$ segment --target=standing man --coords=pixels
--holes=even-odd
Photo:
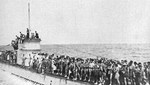
[[[20,31],[20,43],[23,43],[23,35]]]
[[[25,54],[23,54],[22,59],[22,66],[24,67],[25,66],[25,62],[26,58],[25,59]]]
[[[26,38],[29,39],[30,34],[30,30],[31,29],[27,28],[27,33]]]

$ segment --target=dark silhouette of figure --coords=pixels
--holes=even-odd
[[[18,41],[12,40],[11,43],[12,47],[13,45],[14,50],[17,50],[18,48]]]
[[[20,31],[20,38],[24,37],[23,36],[23,35]]]
[[[19,40],[20,38],[20,36],[19,38],[16,34],[16,39]]]
[[[27,33],[26,38],[29,39],[29,38],[30,34],[29,36],[30,32],[30,30],[31,29],[27,28]]]
[[[39,33],[38,35],[37,31],[35,31],[35,38],[39,39],[37,38],[39,38]]]
[[[23,43],[24,39],[24,37],[25,35],[20,32],[20,43]]]

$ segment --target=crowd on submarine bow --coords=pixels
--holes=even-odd
[[[48,53],[38,53],[34,54],[33,52],[34,55],[29,54],[29,56],[30,58],[23,57],[22,60],[22,64],[21,66],[25,68],[31,69],[37,72],[38,73],[45,74],[49,74],[56,75],[69,79],[73,80],[77,80],[81,81],[88,82],[101,85],[150,85],[150,62],[146,62],[142,63],[138,62],[124,60],[118,61],[120,60],[116,60],[105,58],[96,59],[88,58],[85,59],[81,58],[71,57],[64,55],[59,55],[53,54],[49,55]],[[0,57],[1,60],[9,62],[11,64],[16,64],[17,60],[16,54],[10,51],[6,51],[2,53]]]

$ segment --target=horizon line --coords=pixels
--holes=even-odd
[[[139,44],[150,44],[150,43],[53,43],[49,44],[40,44],[43,45],[92,45],[96,44],[94,45],[98,44],[96,45],[103,44],[123,44],[121,45],[126,44],[126,45]],[[0,46],[10,46],[12,44],[0,44]]]

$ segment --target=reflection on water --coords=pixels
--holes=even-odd
[[[26,80],[18,77],[7,72],[0,69],[0,85],[37,85],[32,82]]]

